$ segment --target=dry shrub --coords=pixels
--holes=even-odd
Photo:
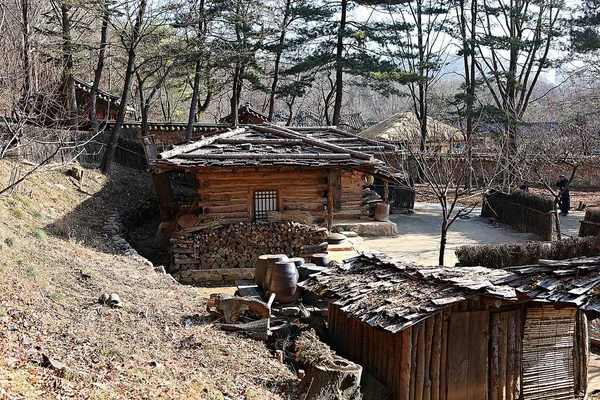
[[[305,364],[312,365],[325,365],[333,363],[333,355],[335,354],[328,345],[320,341],[314,330],[312,328],[311,330],[302,332],[296,341],[296,345],[297,351],[296,356],[299,361]]]
[[[585,256],[592,256],[596,255],[593,236],[584,238],[575,238],[562,240],[550,243],[546,242],[539,242],[517,243],[497,245],[485,245],[463,246],[459,247],[456,251],[457,257],[461,266],[482,266],[490,268],[500,268],[509,266],[534,264],[538,263],[538,259],[564,259]]]

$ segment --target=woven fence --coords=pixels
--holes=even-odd
[[[491,192],[486,194],[482,210],[482,217],[495,218],[521,232],[527,232],[536,234],[544,240],[551,241],[552,237],[554,220],[553,209],[554,211],[554,199],[522,191],[517,191],[510,194],[506,194],[501,192]]]
[[[585,215],[584,220],[580,221],[579,237],[593,236],[597,236],[600,232],[600,209],[587,209]]]
[[[511,266],[537,264],[540,259],[555,259],[555,260],[586,256],[593,256],[597,255],[597,251],[594,246],[594,237],[587,237],[585,238],[574,238],[551,242],[538,242],[518,243],[495,245],[484,245],[462,246],[456,250],[457,257],[461,266],[482,266],[490,268],[501,268]]]

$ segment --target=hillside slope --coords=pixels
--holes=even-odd
[[[102,230],[106,217],[112,212],[133,207],[152,196],[151,180],[145,173],[115,166],[109,179],[92,170],[87,171],[81,188],[61,170],[36,173],[9,196],[0,197],[0,399],[92,398],[96,399],[165,398],[255,399],[296,398],[297,381],[290,371],[275,361],[263,344],[219,331],[212,327],[203,300],[195,289],[174,283],[168,276],[155,272],[152,267],[135,258],[115,254],[114,246]],[[124,307],[115,310],[97,302],[101,294],[115,292],[120,296]],[[0,187],[6,186],[14,166],[10,161],[0,160]],[[51,362],[42,362],[45,355]]]

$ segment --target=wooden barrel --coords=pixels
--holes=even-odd
[[[300,298],[300,289],[297,285],[299,276],[296,266],[292,261],[279,261],[274,263],[274,264],[269,285],[269,291],[275,294],[275,301],[284,304],[295,302]]]
[[[309,275],[308,271],[311,267],[315,267],[317,266],[313,263],[306,263],[302,265],[297,267],[299,274],[299,280],[300,282],[305,280],[308,279]]]
[[[276,262],[285,261],[289,260],[287,256],[283,254],[277,254],[273,255],[269,255],[266,261],[266,266],[265,277],[263,281],[263,289],[266,291],[270,291],[270,285],[272,272]]]
[[[385,222],[389,221],[389,204],[379,203],[380,204],[376,204],[375,209],[374,219],[381,222]]]
[[[268,254],[259,256],[256,260],[255,265],[255,271],[254,275],[256,284],[261,288],[265,287],[264,286],[264,282],[266,273],[267,265],[267,260],[270,258],[279,255]]]

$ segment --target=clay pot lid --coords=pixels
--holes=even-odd
[[[330,244],[337,244],[341,242],[347,238],[346,236],[340,233],[333,233],[327,236],[327,242]]]

